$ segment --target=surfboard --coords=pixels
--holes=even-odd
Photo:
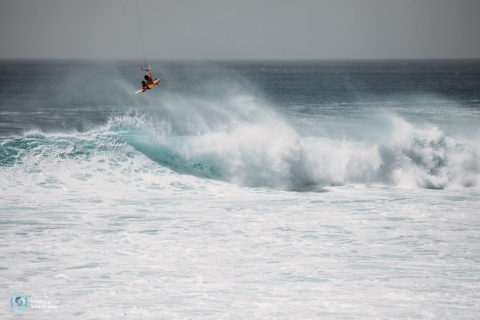
[[[147,90],[149,90],[145,88],[141,88],[141,89],[135,92],[136,93],[142,93],[146,91]],[[158,85],[160,83],[160,79],[156,79],[153,83],[154,85]]]

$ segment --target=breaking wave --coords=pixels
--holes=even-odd
[[[160,168],[167,168],[178,174],[187,174],[203,178],[221,180],[247,187],[266,187],[288,190],[312,190],[334,185],[363,184],[379,184],[403,187],[415,187],[441,189],[453,186],[473,187],[477,185],[479,172],[478,147],[471,141],[461,141],[449,136],[435,125],[427,124],[421,126],[412,124],[397,115],[382,115],[382,121],[387,124],[377,138],[361,140],[336,139],[327,137],[300,135],[296,127],[263,102],[246,95],[239,95],[215,101],[166,94],[159,107],[141,111],[130,111],[112,117],[107,124],[87,132],[47,134],[40,132],[30,132],[23,135],[2,138],[0,146],[0,170],[6,173],[10,170],[38,173],[48,171],[54,175],[54,167],[57,163],[69,161],[82,167],[72,168],[72,175],[96,175],[93,171],[89,173],[85,163],[102,161],[110,163],[110,170],[124,170],[130,159],[142,159],[142,165],[152,161]]]

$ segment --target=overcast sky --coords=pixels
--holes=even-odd
[[[144,59],[144,53],[147,59],[385,59],[480,58],[480,0],[237,0],[172,0],[166,1],[138,0],[140,23],[137,17],[136,1],[128,0],[0,0],[0,58],[103,59]]]

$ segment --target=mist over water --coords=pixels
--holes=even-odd
[[[92,317],[104,317],[95,309],[83,310],[101,296],[114,293],[120,298],[106,309],[109,315],[125,313],[153,317],[158,311],[136,302],[124,305],[129,291],[135,299],[156,292],[156,286],[162,287],[166,313],[203,316],[217,308],[248,317],[326,316],[389,317],[392,303],[402,298],[408,309],[394,308],[393,316],[434,316],[408,297],[413,291],[418,299],[430,299],[430,306],[457,316],[474,314],[474,307],[462,313],[462,301],[450,309],[446,298],[433,298],[434,292],[450,295],[443,265],[452,265],[452,273],[476,279],[479,257],[473,236],[478,230],[477,206],[480,166],[480,100],[478,95],[480,69],[478,61],[438,62],[221,62],[209,63],[151,62],[154,78],[161,77],[161,84],[143,94],[133,94],[141,85],[142,72],[132,62],[0,62],[0,202],[4,209],[2,235],[11,239],[26,235],[19,243],[38,249],[44,268],[54,268],[56,272],[36,271],[34,264],[19,264],[18,246],[11,242],[5,250],[5,290],[32,291],[40,284],[81,301],[74,312]],[[250,310],[235,303],[239,296],[248,305],[257,300],[268,301],[275,312],[261,306]],[[104,279],[97,291],[78,293],[89,288],[83,269],[90,270],[92,279]],[[125,259],[137,261],[145,271],[142,289],[137,288],[138,270],[127,266]],[[459,294],[465,301],[475,301],[473,289],[463,284]],[[291,302],[291,293],[302,300],[282,311],[280,305]],[[181,305],[204,303],[209,307],[186,310]],[[30,271],[34,278],[19,286],[19,279]],[[327,304],[314,303],[320,289]],[[30,74],[29,87],[25,89],[22,74]],[[40,238],[46,246],[37,248],[32,237]],[[260,286],[252,293],[243,280]],[[367,288],[373,291],[370,300],[361,294]],[[37,253],[29,253],[29,261],[37,261]],[[79,254],[80,262],[71,261],[71,254]],[[211,272],[225,274],[221,282]],[[50,243],[66,241],[61,249]],[[348,306],[337,303],[350,296]],[[417,273],[418,267],[428,273],[425,277]],[[193,278],[186,287],[182,277]],[[212,295],[211,302],[198,296]],[[343,269],[335,271],[338,260]],[[464,266],[455,262],[466,258]],[[67,290],[72,284],[78,292]],[[385,298],[385,289],[393,294]]]

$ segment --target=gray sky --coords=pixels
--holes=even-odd
[[[237,0],[174,0],[166,1],[138,0],[140,16],[140,27],[138,22],[135,1],[129,0],[0,0],[0,58],[43,58],[143,59],[142,35],[146,58],[151,59],[414,59],[443,58],[480,58],[480,0]]]

